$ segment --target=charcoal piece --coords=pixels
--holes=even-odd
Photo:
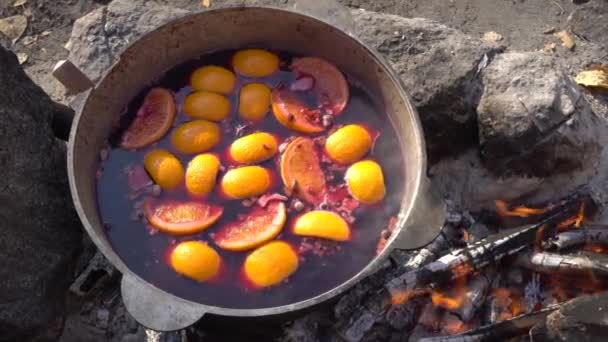
[[[484,275],[478,275],[467,284],[467,292],[462,306],[456,311],[462,319],[463,321],[468,322],[480,311],[487,297],[490,286],[490,280]]]
[[[65,156],[65,143],[55,139],[52,128],[54,117],[58,107],[24,72],[13,53],[0,46],[0,138],[0,218],[0,308],[0,339],[15,341],[35,340],[40,341],[55,340],[61,330],[66,309],[66,297],[81,244],[81,229],[69,192]]]

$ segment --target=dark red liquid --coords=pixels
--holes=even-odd
[[[250,252],[233,252],[223,250],[214,244],[209,235],[251,209],[242,206],[241,201],[224,199],[219,193],[219,185],[205,201],[224,206],[224,214],[216,224],[200,233],[186,236],[174,236],[159,232],[152,234],[145,220],[134,217],[134,208],[143,198],[131,199],[125,169],[134,164],[143,165],[144,154],[155,148],[164,148],[175,154],[185,167],[194,156],[177,153],[170,143],[171,131],[158,143],[136,151],[123,150],[116,146],[124,129],[135,114],[149,88],[144,89],[129,105],[126,113],[121,119],[121,127],[109,139],[112,149],[108,158],[101,166],[103,170],[97,186],[99,211],[107,228],[107,235],[114,248],[130,269],[149,282],[180,297],[205,304],[230,308],[258,308],[279,306],[305,300],[331,290],[359,272],[375,257],[375,249],[382,230],[386,227],[391,216],[398,214],[404,181],[400,175],[404,168],[395,131],[386,118],[362,89],[356,88],[350,84],[351,96],[347,107],[337,119],[335,125],[355,123],[364,125],[379,134],[374,150],[367,158],[374,158],[383,168],[387,193],[384,201],[371,207],[361,206],[355,210],[356,222],[352,225],[351,241],[336,242],[306,237],[307,241],[322,247],[325,253],[316,253],[301,247],[305,239],[291,233],[292,222],[298,213],[291,212],[281,233],[276,239],[287,241],[297,250],[301,250],[299,268],[283,283],[267,289],[254,289],[242,280],[242,266],[245,258]],[[176,243],[189,240],[204,240],[219,253],[223,261],[222,272],[214,281],[200,283],[179,275],[169,266],[167,256]],[[224,66],[231,70],[230,60],[233,50],[207,55],[179,66],[170,71],[154,85],[174,91],[178,110],[174,126],[192,120],[183,113],[182,101],[192,91],[188,84],[191,73],[198,67],[211,64]],[[244,135],[258,131],[273,133],[282,140],[292,136],[302,136],[281,126],[270,111],[263,121],[252,125],[241,120],[238,115],[238,94],[241,86],[254,80],[237,75],[239,84],[228,97],[232,104],[231,116],[219,125],[223,128],[247,124]],[[280,52],[282,70],[269,77],[255,80],[266,84],[271,88],[294,81],[296,76],[286,68],[293,56]],[[223,133],[222,141],[210,151],[221,157],[223,166],[229,167],[230,163],[225,157],[225,150],[236,138],[233,128],[230,133]],[[275,184],[271,192],[281,192],[282,185],[275,158],[260,164],[275,171]],[[190,198],[182,186],[176,191],[164,191],[159,198],[182,199]],[[331,172],[336,177],[327,184],[336,185],[343,183],[344,171],[330,171],[324,168],[326,176]]]

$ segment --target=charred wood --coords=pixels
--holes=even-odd
[[[608,277],[608,263],[606,259],[599,254],[591,253],[579,256],[569,255],[565,255],[543,252],[537,252],[535,253],[524,253],[518,256],[515,261],[517,265],[542,273],[551,274],[572,275],[591,274],[598,276]]]
[[[424,338],[419,340],[421,342],[471,342],[494,341],[504,340],[510,338],[526,334],[532,327],[541,322],[551,313],[557,309],[557,306],[548,308],[529,314],[521,315],[513,318],[488,325],[456,335],[448,336]]]
[[[465,248],[456,250],[443,256],[421,268],[412,270],[390,281],[386,287],[392,294],[396,295],[404,290],[419,287],[434,287],[458,278],[491,264],[495,264],[504,257],[518,252],[534,243],[538,230],[551,223],[559,222],[567,211],[558,212],[540,222],[520,227],[504,230]]]
[[[547,241],[544,245],[546,249],[553,249],[560,250],[584,244],[593,243],[608,244],[608,229],[580,229],[576,230],[561,233]]]
[[[487,296],[490,286],[491,281],[484,275],[476,277],[468,283],[468,291],[465,297],[465,301],[460,309],[457,312],[462,320],[466,322],[470,321],[478,311],[482,308]]]

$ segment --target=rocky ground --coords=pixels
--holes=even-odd
[[[579,184],[591,182],[597,186],[599,200],[608,203],[608,186],[601,175],[608,169],[603,148],[606,139],[604,119],[608,119],[608,97],[601,93],[586,90],[573,85],[571,77],[593,63],[608,63],[608,1],[534,0],[390,0],[374,1],[342,0],[350,7],[358,36],[386,56],[399,73],[421,114],[433,163],[430,172],[437,187],[458,206],[476,210],[496,198],[509,200],[534,191],[539,197],[558,196]],[[205,8],[199,0],[117,1],[108,6],[108,1],[80,0],[0,0],[0,19],[16,15],[23,16],[27,23],[22,34],[16,35],[15,29],[6,31],[15,41],[1,37],[0,42],[18,54],[27,74],[53,99],[67,104],[72,99],[65,96],[62,86],[49,75],[52,67],[57,61],[68,57],[95,79],[127,43],[153,27],[191,10]],[[71,287],[67,323],[60,341],[141,341],[146,333],[129,317],[121,303],[117,286],[119,275],[98,255],[93,263],[87,263],[96,251],[85,236],[75,266],[77,275],[88,264],[93,271],[91,278],[77,280]],[[562,46],[563,41],[554,33],[567,29],[575,46]],[[251,2],[291,6],[294,0],[256,0]],[[67,249],[56,255],[60,267],[68,267],[62,261],[75,252]],[[246,2],[233,0],[211,0],[211,7]],[[73,282],[72,272],[63,272],[61,282]],[[56,303],[40,317],[55,315]],[[65,240],[81,239],[78,234],[66,233]],[[49,274],[61,274],[49,264]],[[92,11],[90,15],[74,23],[79,18]],[[434,20],[413,19],[417,16]],[[40,324],[33,319],[27,324]],[[9,98],[7,104],[17,102]]]

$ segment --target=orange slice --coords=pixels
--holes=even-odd
[[[372,145],[372,138],[367,129],[359,125],[352,124],[343,127],[334,132],[327,138],[325,146],[326,151],[330,158],[340,164],[349,164],[357,161],[364,157],[370,149]]]
[[[318,237],[338,241],[346,241],[350,239],[350,229],[348,225],[342,217],[335,213],[328,211],[317,210],[309,212],[298,217],[294,224],[293,231],[295,235]]]
[[[204,243],[196,241],[187,241],[179,244],[172,250],[170,257],[170,263],[172,268],[178,273],[200,282],[206,281],[214,277],[219,273],[221,266],[221,259],[219,255],[215,250]]]
[[[311,203],[317,203],[325,192],[326,188],[325,178],[322,170],[314,142],[309,138],[303,137],[299,137],[288,144],[281,158],[280,168],[283,182],[288,191],[292,192],[302,199]]]
[[[264,208],[257,206],[244,216],[244,218],[238,221],[230,223],[222,228],[214,237],[215,243],[220,247],[227,250],[236,251],[242,251],[254,248],[276,237],[281,231],[286,221],[286,208],[284,203],[279,201],[273,201]]]
[[[248,280],[257,287],[266,287],[278,284],[284,280],[297,270],[298,266],[298,257],[296,253],[288,243],[281,241],[272,241],[260,247],[247,256],[244,265],[244,273]]]
[[[385,187],[383,174],[381,166],[372,160],[363,160],[352,165],[346,170],[345,177],[351,195],[357,200],[366,204],[374,204],[382,200],[385,195]]]
[[[257,132],[240,138],[233,142],[230,147],[229,152],[231,158],[238,163],[243,164],[252,164],[261,162],[271,158],[277,153],[278,146],[276,137],[271,134],[263,132]]]
[[[163,232],[176,235],[180,235],[193,234],[201,231],[211,226],[220,218],[223,213],[223,208],[219,206],[211,205],[200,202],[180,202],[171,200],[159,201],[151,199],[147,199],[144,204],[144,209],[146,217],[151,225]]]
[[[121,147],[127,149],[134,149],[146,146],[162,138],[170,128],[173,122],[176,112],[176,108],[173,96],[169,90],[161,88],[153,88],[147,94],[133,121],[123,135],[121,141]]]
[[[334,65],[323,59],[314,57],[295,58],[291,66],[292,70],[305,75],[311,76],[314,80],[313,92],[316,94],[318,101],[326,111],[333,115],[337,115],[341,113],[346,106],[349,99],[349,89],[348,84],[344,76]]]
[[[326,128],[322,125],[321,114],[319,110],[309,108],[292,93],[284,89],[274,89],[271,95],[271,100],[273,113],[279,122],[286,127],[295,131],[309,134],[323,132]]]
[[[279,60],[278,56],[268,51],[260,49],[247,49],[237,52],[233,57],[232,62],[235,69],[238,73],[250,77],[265,77],[270,75],[279,69]]]

